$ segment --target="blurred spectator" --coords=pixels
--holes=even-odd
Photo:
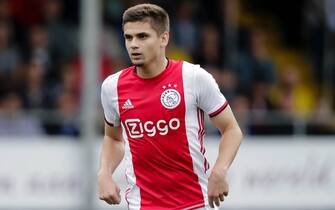
[[[304,37],[306,41],[307,48],[313,65],[313,75],[315,78],[315,83],[316,81],[319,89],[323,88],[324,90],[328,88],[334,89],[333,83],[335,82],[335,63],[334,59],[335,53],[335,8],[335,1],[331,0],[306,0],[304,7]],[[333,90],[333,96],[335,96],[335,92]],[[335,111],[335,104],[334,109]]]
[[[310,121],[308,125],[308,134],[321,135],[321,134],[328,135],[334,135],[335,133],[335,118],[332,112],[332,108],[329,99],[324,97],[320,97],[318,102],[317,103],[314,111],[311,116]]]
[[[233,100],[234,96],[235,98],[237,87],[237,77],[239,76],[234,74],[236,73],[232,70],[228,69],[224,69],[224,71],[219,73],[221,73],[221,79],[219,83],[220,88],[222,93],[223,93],[228,100],[228,101]]]
[[[214,24],[208,23],[204,25],[203,26],[201,32],[201,38],[199,42],[198,41],[199,46],[197,48],[198,51],[195,52],[195,56],[194,57],[195,63],[197,63],[201,64],[204,68],[213,67],[219,67],[219,68],[223,67],[223,56],[221,46],[221,42],[220,35],[218,29]]]
[[[16,72],[21,61],[19,53],[16,48],[17,47],[13,46],[11,40],[12,36],[12,32],[10,26],[7,22],[4,22],[0,21],[0,78],[4,80],[11,80]]]
[[[60,78],[60,82],[55,85],[52,90],[50,90],[52,97],[51,97],[53,100],[52,104],[56,105],[59,97],[65,92],[70,94],[73,96],[73,100],[75,100],[77,104],[79,104],[81,91],[80,93],[80,90],[81,86],[80,79],[78,76],[76,66],[73,62],[68,61],[62,64],[60,70],[60,74],[61,74]]]
[[[304,37],[306,40],[306,44],[308,48],[312,61],[313,69],[313,75],[319,87],[320,87],[323,80],[324,59],[324,45],[325,39],[324,39],[326,31],[324,30],[325,28],[324,16],[325,18],[324,9],[324,0],[306,0],[304,7]]]
[[[249,97],[250,103],[250,109],[253,110],[252,117],[251,127],[249,131],[252,134],[266,134],[278,132],[277,130],[276,132],[272,126],[273,122],[278,122],[285,123],[280,119],[279,121],[277,114],[273,112],[276,108],[270,99],[270,85],[265,82],[261,81],[257,81],[252,88],[252,93]]]
[[[224,95],[228,101],[232,100],[235,94],[236,89],[237,85],[237,81],[235,73],[232,70],[228,69],[222,69],[215,66],[210,66],[205,69],[214,77],[214,78],[216,81],[220,89],[220,90]]]
[[[174,36],[176,44],[188,52],[193,52],[195,48],[198,41],[198,27],[194,19],[197,5],[196,2],[188,0],[183,0],[180,4],[178,8],[177,17],[175,20],[173,26],[172,24]]]
[[[279,82],[279,90],[281,95],[279,101],[279,108],[283,111],[290,114],[294,114],[295,108],[295,103],[294,98],[295,100],[294,94],[298,85],[300,78],[299,74],[297,70],[294,66],[288,66],[281,75]]]
[[[49,78],[47,79],[52,79],[50,73],[52,66],[52,58],[49,47],[49,38],[47,30],[44,26],[40,25],[35,25],[30,28],[29,33],[29,42],[28,51],[26,56],[27,57],[25,58],[38,60],[38,61],[42,66],[42,68],[45,72],[45,76]]]
[[[10,3],[10,7],[13,18],[14,16],[18,22],[26,27],[29,27],[37,23],[41,22],[42,18],[42,10],[44,2],[44,0],[28,0],[30,1],[22,0],[8,0],[8,3]]]
[[[59,113],[60,117],[60,121],[58,125],[57,124],[58,129],[57,134],[59,135],[78,136],[79,134],[79,124],[78,101],[76,101],[76,97],[69,92],[64,91],[58,98],[57,103],[57,112]]]
[[[49,87],[50,97],[53,105],[54,115],[52,120],[46,119],[44,121],[44,127],[47,133],[51,135],[62,135],[79,136],[79,121],[78,123],[80,96],[81,92],[80,91],[81,84],[80,83],[80,79],[77,74],[77,68],[73,62],[68,61],[62,64],[60,70],[60,82],[51,89]]]
[[[170,34],[169,43],[167,49],[167,57],[178,60],[183,60],[187,61],[192,62],[192,57],[190,53],[185,50],[185,49],[180,47],[180,46],[176,44],[174,38],[173,33]]]
[[[15,92],[10,91],[0,98],[0,136],[20,136],[24,137],[31,136],[35,136],[44,134],[44,132],[40,122],[37,118],[29,115],[23,111],[22,102],[19,96]]]
[[[79,123],[79,111],[80,111],[78,102],[75,97],[72,93],[65,91],[59,93],[59,94],[55,100],[55,107],[54,112],[50,113],[51,118],[44,118],[44,121],[43,125],[45,130],[47,134],[52,135],[62,135],[78,137],[80,132],[79,128],[80,124]]]
[[[256,30],[251,31],[250,38],[250,52],[241,53],[238,64],[236,68],[239,81],[238,80],[239,92],[248,95],[252,94],[253,88],[256,84],[263,86],[268,89],[274,84],[275,80],[275,73],[274,64],[270,56],[266,47],[266,43],[264,32],[254,29]]]
[[[231,104],[231,107],[236,117],[236,119],[241,129],[244,134],[249,134],[250,132],[248,126],[250,122],[249,121],[249,113],[250,106],[249,101],[247,97],[242,95],[236,95],[230,104]]]
[[[62,22],[63,1],[59,0],[46,0],[43,6],[43,22],[47,31],[49,41],[48,46],[53,57],[53,62],[57,64],[74,56],[75,50],[74,43],[75,39],[71,37],[73,36],[71,30],[69,30],[67,25]]]
[[[14,1],[6,0],[0,0],[0,21],[6,22],[9,26],[11,30],[11,41],[16,41],[18,46],[23,46],[25,43],[25,32],[24,25],[22,25],[14,15],[13,11],[13,7],[12,5]]]
[[[278,86],[274,90],[273,94],[275,97],[280,110],[293,116],[298,117],[307,117],[310,113],[314,106],[314,99],[313,92],[306,88],[302,82],[301,74],[297,66],[293,64],[290,64],[285,67],[280,74]]]
[[[100,35],[99,45],[100,61],[100,68],[97,72],[99,73],[98,78],[101,82],[110,75],[126,67],[127,64],[124,58],[126,56],[125,52],[120,45],[120,40],[117,39],[115,31],[109,28],[105,28]],[[83,73],[82,65],[83,65],[81,58],[78,56],[72,60],[76,72],[75,74],[77,78],[77,82],[79,83],[82,81]],[[79,84],[79,88],[80,86],[82,84]]]
[[[276,108],[270,99],[270,88],[268,84],[264,82],[258,82],[254,84],[253,88],[253,92],[251,96],[251,104],[250,108],[254,110],[261,111],[264,115],[268,114],[265,112],[273,110]],[[257,116],[260,117],[261,119],[261,116]]]
[[[126,60],[128,60],[128,55],[125,49],[122,44],[124,41],[123,35],[121,39],[117,33],[117,32],[113,27],[109,27],[105,26],[102,30],[100,36],[101,34],[101,38],[99,44],[99,49],[105,63],[105,64],[102,65],[110,65],[110,66],[106,68],[105,66],[103,67],[102,80],[114,72],[116,72],[120,70],[126,66],[127,64]]]
[[[222,27],[223,45],[222,45],[224,50],[223,57],[226,66],[232,66],[232,64],[236,62],[238,54],[238,41],[240,37],[240,27],[238,22],[240,2],[239,0],[220,0],[218,9],[219,8],[218,12],[222,14],[220,18],[220,27]]]
[[[11,18],[11,12],[9,2],[9,0],[1,0],[0,3],[0,18],[2,21],[6,20],[10,20]]]
[[[100,73],[98,70],[97,73],[99,73],[98,79],[102,82],[104,78],[106,78],[115,71],[112,70],[114,69],[113,66],[112,60],[108,57],[106,56],[102,56],[100,62]],[[81,81],[82,83],[83,73],[82,60],[78,57],[73,60],[73,64],[75,68],[76,74],[76,76],[80,83]],[[117,69],[119,70],[123,69],[121,68],[122,69]],[[81,83],[80,86],[81,88]]]
[[[29,109],[45,109],[50,106],[49,102],[49,96],[48,96],[50,88],[47,83],[48,81],[45,80],[45,76],[46,72],[43,65],[40,60],[35,58],[30,60],[25,66],[24,73],[24,79],[22,82],[20,89],[21,96],[23,100],[23,104],[24,108]]]
[[[124,9],[125,11],[124,5],[124,1],[120,0],[116,0],[110,1],[106,0],[108,1],[103,1],[104,7],[103,6],[105,14],[104,15],[106,19],[106,23],[107,21],[109,24],[117,26],[121,21],[123,13]]]

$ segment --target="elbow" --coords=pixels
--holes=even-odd
[[[240,138],[240,142],[242,142],[242,140],[243,140],[245,136],[241,129],[239,127]]]
[[[221,131],[221,133],[223,136],[228,134],[228,135],[232,137],[236,143],[241,144],[242,141],[244,137],[244,135],[242,131],[238,125],[237,124],[233,126],[232,126],[228,129]]]
[[[244,138],[244,134],[238,125],[237,128],[234,130],[236,130],[236,134],[237,138],[239,140],[240,144]]]

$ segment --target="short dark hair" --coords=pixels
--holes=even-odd
[[[140,4],[129,8],[124,12],[123,17],[122,25],[124,28],[124,26],[127,22],[148,21],[151,25],[153,29],[158,33],[156,34],[161,34],[166,31],[168,32],[170,27],[169,24],[169,18],[168,14],[164,9],[159,6],[152,4]]]

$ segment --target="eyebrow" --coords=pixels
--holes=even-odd
[[[124,37],[132,37],[132,35],[128,34],[124,34]]]
[[[149,33],[145,32],[142,32],[134,34],[129,34],[125,33],[124,36],[125,37],[139,36],[148,35],[146,36],[151,35]]]

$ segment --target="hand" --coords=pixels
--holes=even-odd
[[[213,169],[213,170],[208,180],[208,188],[207,186],[208,194],[208,198],[209,204],[211,208],[214,208],[214,202],[216,206],[219,206],[220,205],[220,201],[224,201],[224,196],[227,196],[228,194],[229,189],[228,184],[226,178],[225,172]]]
[[[104,201],[111,205],[114,204],[120,204],[121,200],[120,192],[120,188],[117,185],[113,180],[112,175],[107,173],[99,172],[98,177],[98,181],[99,199]]]

